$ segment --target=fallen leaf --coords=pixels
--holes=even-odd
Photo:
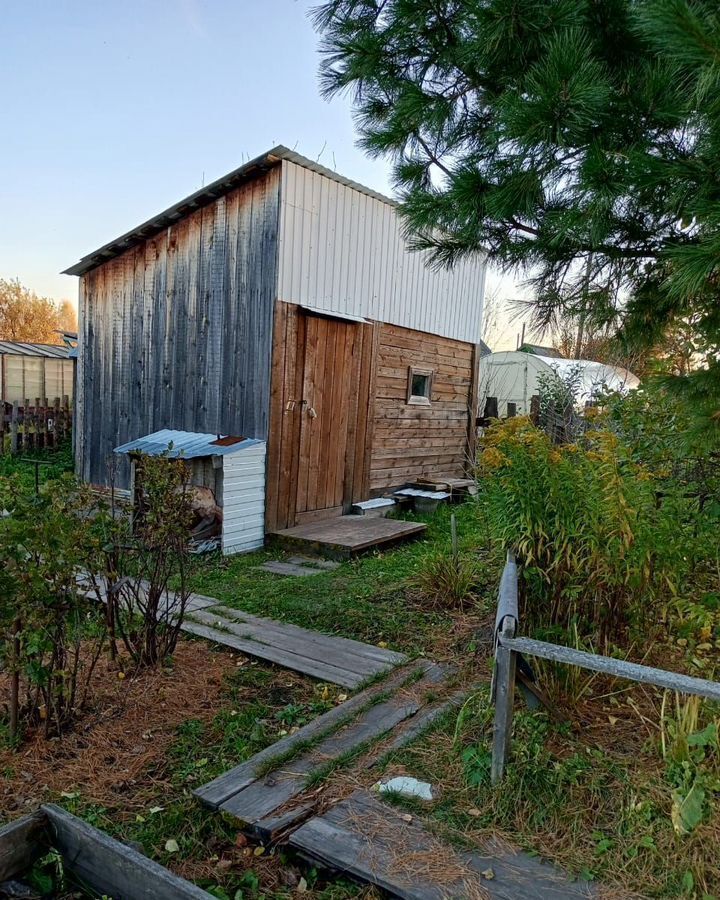
[[[413,821],[413,816],[410,814],[403,814],[402,816],[401,814],[401,819],[406,822],[409,823]]]
[[[78,798],[81,794],[78,792],[70,792],[63,791],[60,796],[64,798],[70,800]]]
[[[253,855],[257,857],[263,855],[265,852],[265,847],[261,845],[259,845],[253,850]]]
[[[235,844],[238,847],[244,847],[247,845],[248,841],[247,837],[240,832],[236,835]]]
[[[470,816],[476,817],[480,817],[482,813],[480,812],[482,811],[477,808],[473,807],[467,810],[467,811]]]
[[[481,874],[488,880],[491,880],[495,878],[494,872],[492,868],[488,868],[484,870],[483,870]]]
[[[376,645],[380,648],[385,649],[388,647],[388,643],[384,641],[381,641]]]
[[[164,807],[160,806],[154,806],[149,809],[149,814],[154,815],[164,810]]]
[[[118,671],[117,676],[118,679],[120,680],[124,680],[126,677],[125,673],[122,671]]]
[[[342,693],[337,696],[337,701],[339,702],[343,702],[347,700],[348,696],[346,693]]]
[[[165,844],[165,848],[166,852],[171,853],[175,853],[179,852],[179,846],[177,841],[173,839],[168,839]]]
[[[301,877],[298,882],[297,887],[297,891],[300,893],[305,893],[307,890],[307,882],[305,878]]]
[[[614,726],[618,721],[618,718],[610,715],[608,717],[609,724]]]

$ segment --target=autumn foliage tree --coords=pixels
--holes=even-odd
[[[64,330],[75,331],[77,327],[77,319],[74,307],[70,301],[65,300],[58,303],[46,297],[41,297],[20,283],[18,279],[10,280],[0,279],[0,340],[53,344],[62,343],[58,331]]]

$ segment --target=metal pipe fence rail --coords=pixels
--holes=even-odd
[[[495,626],[495,659],[492,687],[492,696],[495,708],[492,744],[491,780],[494,785],[502,780],[510,748],[513,714],[516,669],[518,653],[567,664],[681,693],[689,694],[720,702],[720,683],[595,654],[517,635],[519,623],[518,602],[518,569],[513,553],[509,551],[500,584]]]

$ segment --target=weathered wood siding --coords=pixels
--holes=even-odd
[[[283,183],[281,208],[279,296],[281,300],[333,313],[347,314],[415,329],[425,332],[475,343],[480,339],[486,261],[481,256],[461,261],[451,270],[437,270],[427,266],[427,254],[410,251],[403,233],[403,224],[394,205],[350,185],[342,184],[304,166],[283,159]]]
[[[80,287],[80,342],[77,407],[78,435],[76,455],[77,473],[93,484],[107,484],[107,464],[116,445],[163,428],[224,433],[266,439],[268,426],[272,322],[277,283],[277,248],[280,176],[279,166],[191,214],[136,247],[84,274]],[[126,460],[121,463],[116,484],[126,488],[130,478]]]
[[[462,477],[472,450],[469,442],[469,419],[475,416],[476,400],[471,399],[474,392],[475,350],[474,344],[451,340],[391,325],[381,325],[379,329],[370,474],[370,491],[374,494],[421,476],[441,475]],[[407,404],[408,376],[409,366],[433,370],[431,404],[427,406]]]

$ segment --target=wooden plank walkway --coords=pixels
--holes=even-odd
[[[348,515],[294,527],[271,533],[272,537],[282,545],[316,553],[333,558],[343,559],[376,549],[380,550],[387,549],[403,541],[420,536],[427,528],[426,524],[399,520]]]
[[[206,638],[251,656],[275,663],[313,677],[349,688],[356,688],[365,682],[407,661],[406,655],[357,641],[325,634],[287,623],[259,617],[224,606],[217,599],[214,604],[202,606],[194,603],[192,597],[188,613],[182,627],[185,632]]]
[[[303,824],[289,836],[288,844],[312,863],[326,866],[380,887],[394,895],[409,900],[445,900],[449,898],[490,898],[494,900],[572,900],[601,896],[601,892],[588,882],[572,882],[562,871],[491,839],[479,852],[463,852],[438,840],[414,816],[409,822],[403,811],[386,804],[366,791],[360,790]]]
[[[399,746],[398,737],[405,730],[415,736],[413,725],[427,706],[444,706],[442,699],[430,704],[426,697],[432,692],[442,693],[442,687],[452,672],[448,667],[421,660],[394,673],[389,679],[370,688],[237,767],[197,790],[195,794],[205,803],[238,819],[253,834],[263,840],[271,840],[312,813],[319,796],[312,786],[334,768],[364,753],[370,753],[392,731],[391,746]],[[372,761],[377,761],[382,754],[376,753]]]
[[[353,689],[407,661],[407,657],[403,654],[359,641],[321,633],[291,624],[257,616],[225,606],[216,598],[192,593],[188,599],[182,628],[183,632],[207,639],[250,656],[283,666],[318,679]],[[77,588],[90,596],[95,596],[88,586],[87,575],[79,575]],[[171,611],[175,603],[175,595],[170,591],[165,601]]]

